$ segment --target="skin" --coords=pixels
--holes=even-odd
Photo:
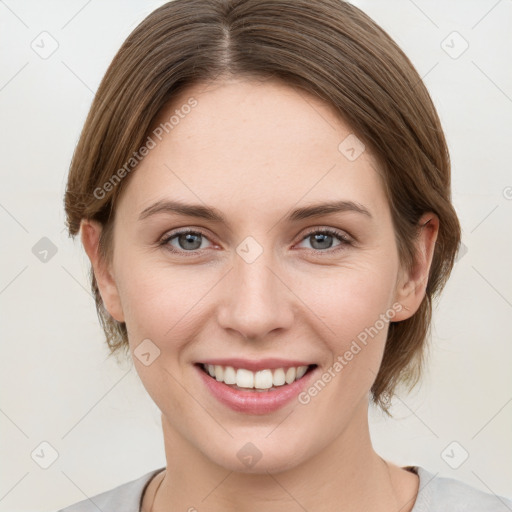
[[[192,86],[165,108],[158,121],[166,119],[193,95],[199,104],[153,148],[130,177],[116,209],[113,260],[109,263],[98,258],[97,247],[101,225],[87,220],[82,221],[82,242],[91,261],[105,307],[116,320],[126,322],[131,352],[148,337],[162,352],[149,367],[132,357],[141,381],[161,411],[167,469],[152,480],[144,496],[143,510],[163,511],[196,509],[202,512],[239,511],[411,511],[418,489],[418,476],[380,458],[371,445],[368,424],[369,391],[380,367],[387,331],[387,324],[307,406],[293,401],[271,415],[246,415],[232,411],[211,397],[192,364],[212,357],[282,357],[314,362],[326,371],[364,329],[371,326],[396,303],[404,307],[392,320],[401,321],[415,313],[423,298],[439,224],[433,213],[423,215],[417,240],[418,260],[409,272],[400,266],[390,211],[375,161],[368,150],[351,162],[337,147],[352,131],[327,104],[279,82],[236,79]],[[226,224],[165,212],[138,221],[143,210],[162,198],[214,206],[228,220]],[[365,206],[372,216],[346,211],[290,222],[283,219],[294,208],[342,198]],[[200,229],[204,234],[198,255],[190,256],[177,236],[166,244],[181,252],[173,253],[157,242],[176,228]],[[235,250],[248,235],[254,238],[264,251],[253,263],[247,263]],[[262,457],[253,467],[245,467],[236,456],[238,451],[249,441],[261,451]],[[308,231],[330,227],[350,237],[350,244],[336,238],[319,245]]]

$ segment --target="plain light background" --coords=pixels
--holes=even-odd
[[[166,464],[158,409],[147,395],[131,363],[119,364],[108,353],[88,285],[88,261],[79,241],[68,240],[64,227],[63,195],[70,159],[95,92],[106,69],[122,42],[141,20],[164,1],[78,0],[68,1],[0,0],[0,120],[2,148],[0,202],[0,223],[2,230],[0,293],[2,355],[0,365],[0,426],[1,432],[0,511],[53,511],[102,492]],[[393,402],[394,419],[387,419],[379,411],[371,410],[371,430],[377,452],[401,465],[418,464],[439,475],[453,477],[486,491],[512,497],[512,266],[512,174],[509,154],[512,144],[512,0],[427,0],[359,0],[353,2],[382,26],[405,51],[426,83],[441,118],[450,147],[453,169],[453,200],[463,227],[463,248],[448,285],[435,311],[429,366],[421,385],[410,395],[403,394]],[[41,248],[54,247],[42,262]]]

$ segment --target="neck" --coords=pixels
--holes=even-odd
[[[175,510],[200,510],[204,512],[219,512],[227,510],[237,510],[245,512],[275,512],[284,510],[329,510],[359,512],[371,510],[408,512],[412,507],[417,484],[415,475],[404,476],[405,471],[393,465],[388,465],[373,449],[370,438],[367,413],[367,404],[361,404],[362,408],[359,421],[354,421],[330,444],[310,458],[286,470],[272,471],[265,469],[258,473],[247,473],[231,471],[209,459],[184,437],[162,416],[167,464],[165,475],[154,501],[152,512]],[[407,478],[407,486],[403,485]]]

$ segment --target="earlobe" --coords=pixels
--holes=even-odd
[[[80,232],[82,244],[91,263],[95,278],[105,307],[112,317],[119,322],[124,322],[124,317],[119,294],[116,282],[110,267],[104,259],[100,257],[99,248],[99,240],[102,229],[102,225],[96,221],[84,218],[81,222]]]
[[[402,310],[395,317],[394,321],[400,321],[411,317],[419,308],[424,298],[428,281],[430,269],[432,263],[437,237],[439,230],[439,219],[436,214],[429,212],[422,215],[418,223],[418,235],[414,242],[415,246],[416,258],[413,267],[409,270],[401,270],[397,284],[396,299],[402,306]]]

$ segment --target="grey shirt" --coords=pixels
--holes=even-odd
[[[419,492],[412,512],[512,512],[512,500],[484,492],[454,479],[437,476],[418,466],[408,467],[419,476]],[[126,483],[60,510],[57,512],[139,512],[144,492],[152,477],[164,469],[163,467],[145,474],[137,479]]]

